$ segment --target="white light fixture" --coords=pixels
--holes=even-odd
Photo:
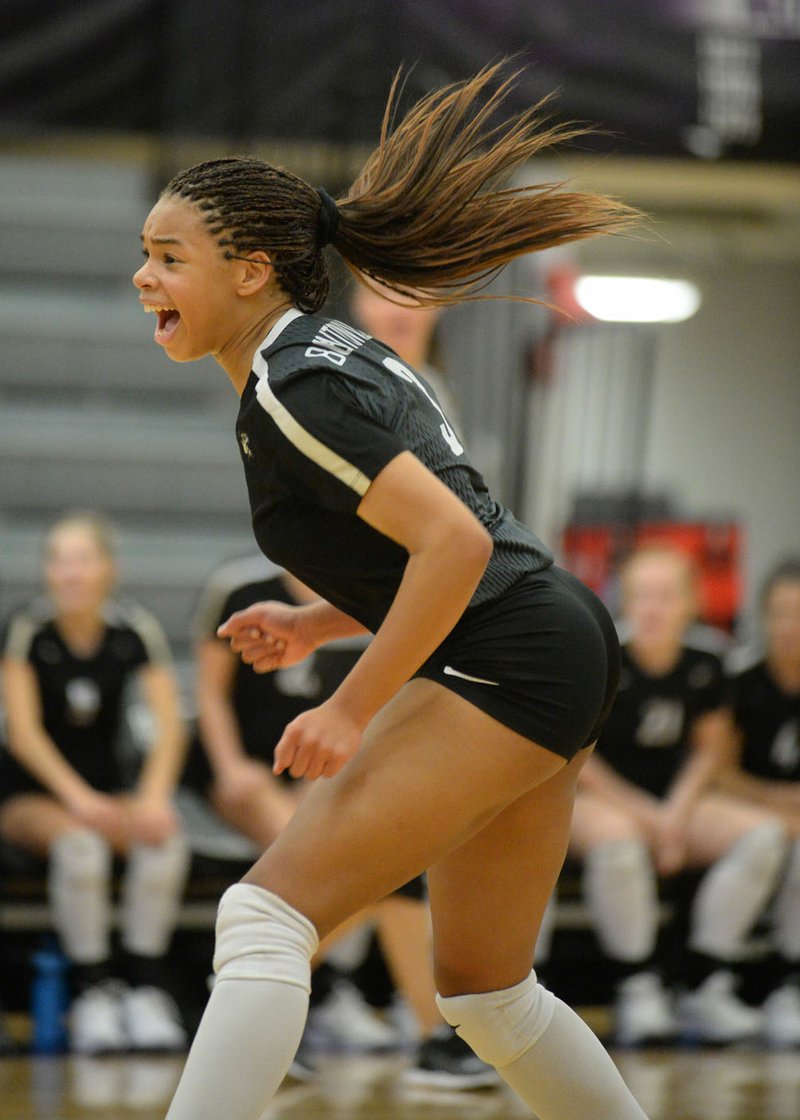
[[[579,278],[575,284],[575,296],[581,307],[598,320],[623,322],[681,322],[691,317],[699,308],[701,300],[700,292],[696,285],[688,281],[640,277],[587,275]]]

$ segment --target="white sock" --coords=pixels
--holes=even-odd
[[[744,937],[766,905],[774,889],[786,853],[786,833],[781,823],[776,821],[758,826],[742,837],[705,874],[695,896],[691,917],[690,948],[723,961],[734,961],[740,956]]]
[[[110,847],[102,837],[87,828],[65,833],[53,842],[50,851],[48,890],[54,925],[66,956],[77,964],[95,964],[108,960],[110,953],[110,879],[112,859]]]
[[[534,1111],[539,1120],[646,1120],[645,1115],[626,1086],[619,1072],[594,1034],[569,1007],[537,983],[535,972],[520,983],[502,991],[436,998],[445,1019],[482,1059],[495,1067],[503,1078]]]
[[[789,857],[784,867],[783,876],[775,902],[774,915],[774,939],[776,948],[785,959],[795,962],[800,962],[800,840],[795,840],[791,847]]]
[[[605,953],[614,960],[633,963],[646,962],[654,951],[658,929],[658,896],[657,881],[650,854],[644,842],[632,838],[605,842],[590,851],[585,858],[583,883],[586,898],[592,914],[598,938]]]
[[[319,943],[312,923],[277,896],[254,885],[238,883],[227,890],[221,899],[217,921],[217,938],[214,962],[216,981],[166,1120],[258,1120],[284,1077],[299,1044],[307,1014],[310,985],[310,960]]]
[[[128,952],[147,957],[161,957],[166,953],[174,927],[189,867],[190,857],[187,841],[182,834],[175,834],[160,845],[134,845],[129,854],[122,886],[121,909],[122,944]]]

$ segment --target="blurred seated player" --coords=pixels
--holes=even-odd
[[[762,991],[766,1039],[774,1045],[800,1046],[800,829],[800,556],[779,563],[766,578],[761,595],[764,653],[757,662],[735,676],[732,682],[736,734],[729,765],[720,775],[720,787],[743,802],[769,811],[782,818],[793,842],[773,909],[773,933],[774,955],[770,968],[765,971]]]
[[[0,786],[0,834],[18,848],[48,861],[48,890],[53,922],[71,967],[74,994],[70,1018],[70,1047],[81,1053],[184,1048],[186,1036],[177,1007],[165,989],[164,962],[186,878],[189,852],[170,798],[183,758],[185,738],[167,643],[157,622],[140,607],[111,599],[116,573],[111,531],[103,520],[93,514],[74,514],[61,519],[47,534],[44,557],[46,597],[13,615],[6,630],[1,666],[9,752],[3,752]],[[153,739],[133,788],[129,788],[117,746],[126,688],[136,682],[153,723]],[[114,856],[124,859],[121,901],[121,960],[112,961],[110,896]]]
[[[260,555],[224,564],[211,576],[202,594],[197,627],[197,702],[199,739],[211,766],[207,796],[224,821],[263,847],[268,847],[286,823],[305,783],[272,774],[273,753],[286,725],[302,711],[320,703],[333,692],[366,645],[363,638],[334,642],[298,665],[268,673],[255,673],[215,631],[234,612],[266,599],[296,605],[316,597],[299,581]],[[428,909],[422,879],[415,879],[361,917],[373,920],[391,977],[413,1013],[421,1039],[415,1066],[404,1073],[404,1081],[419,1085],[470,1088],[498,1083],[496,1072],[480,1060],[443,1020],[435,1004]],[[297,1076],[309,1071],[308,1046],[302,1046],[292,1070]],[[338,1009],[343,1016],[358,1016],[359,1009],[350,992]],[[315,1018],[333,1026],[334,1015],[323,1006]],[[355,1025],[355,1037],[369,1044],[369,1033]],[[317,965],[337,936],[314,958]],[[385,1046],[394,1033],[383,1032],[380,1043]]]
[[[622,607],[628,634],[623,646],[619,692],[595,752],[581,775],[569,850],[584,861],[584,888],[601,945],[614,968],[616,983],[616,1040],[624,1046],[667,1040],[677,1033],[696,1041],[723,1044],[757,1036],[762,1028],[762,1014],[737,998],[735,968],[746,935],[764,909],[776,885],[786,850],[786,831],[778,816],[711,788],[728,750],[731,722],[721,662],[715,654],[687,646],[685,636],[696,610],[694,572],[687,557],[666,547],[647,547],[633,554],[622,571]],[[686,990],[677,1003],[677,1023],[655,956],[658,931],[658,879],[685,869],[706,870],[692,902],[684,975]]]
[[[431,362],[431,354],[436,326],[441,315],[441,307],[420,307],[404,303],[401,295],[375,283],[375,291],[359,283],[354,286],[351,298],[351,310],[357,325],[395,351],[402,360],[423,376],[433,389],[450,423],[459,431],[460,427],[459,407],[455,396],[443,375]]]

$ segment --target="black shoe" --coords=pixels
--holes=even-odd
[[[408,1085],[455,1090],[496,1086],[500,1079],[495,1069],[477,1057],[462,1039],[450,1027],[442,1027],[420,1044],[415,1064],[401,1075],[402,1082]]]

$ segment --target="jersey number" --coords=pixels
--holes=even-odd
[[[440,415],[443,421],[439,428],[445,441],[457,457],[464,453],[464,449],[446,418],[439,405],[413,371],[394,358],[388,357],[383,359],[383,364],[388,370],[402,379],[417,386]]]

